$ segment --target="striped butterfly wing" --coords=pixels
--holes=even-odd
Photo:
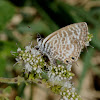
[[[66,63],[66,60],[71,63],[73,62],[71,61],[77,61],[78,58],[83,47],[84,47],[86,40],[87,42],[87,37],[88,29],[87,24],[84,22],[80,22],[82,23],[77,23],[69,25],[58,30],[54,32],[48,36],[43,40],[43,44],[45,48],[45,51],[49,53],[52,58],[60,60]]]

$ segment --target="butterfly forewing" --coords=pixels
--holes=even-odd
[[[85,42],[87,39],[88,28],[86,23],[84,22],[80,22],[82,23],[78,23],[72,24],[60,29],[59,30],[54,32],[45,38],[43,41],[42,47],[45,49],[45,52],[49,53],[50,56],[55,59],[58,59],[64,62],[66,59],[71,62],[71,58],[73,57],[76,59],[74,59],[76,62],[78,58],[83,47]]]

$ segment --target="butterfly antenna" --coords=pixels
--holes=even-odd
[[[32,32],[32,28],[30,26],[26,26],[31,29]],[[33,34],[30,34],[30,36],[33,36]]]
[[[19,47],[18,43],[16,43],[16,46]]]
[[[95,48],[93,46],[89,44],[90,47]]]

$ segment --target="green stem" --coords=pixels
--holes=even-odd
[[[0,77],[0,82],[2,83],[6,83],[13,84],[11,83],[16,84],[19,83],[17,84],[24,82],[25,82],[24,78],[19,76],[18,77],[12,78],[6,78]]]
[[[30,92],[31,92],[30,95],[30,100],[33,100],[33,84],[31,82],[31,86],[30,89],[31,87]]]

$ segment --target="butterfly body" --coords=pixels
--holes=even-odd
[[[80,54],[82,49],[84,48],[85,44],[85,43],[87,40],[88,28],[86,23],[84,22],[79,22],[81,23],[77,23],[69,25],[58,30],[54,32],[48,36],[43,40],[42,38],[40,42],[38,37],[37,40],[38,43],[39,49],[42,53],[47,55],[49,59],[54,60],[54,59],[58,59],[58,60],[62,61],[67,64],[72,64],[72,62],[76,62]]]

